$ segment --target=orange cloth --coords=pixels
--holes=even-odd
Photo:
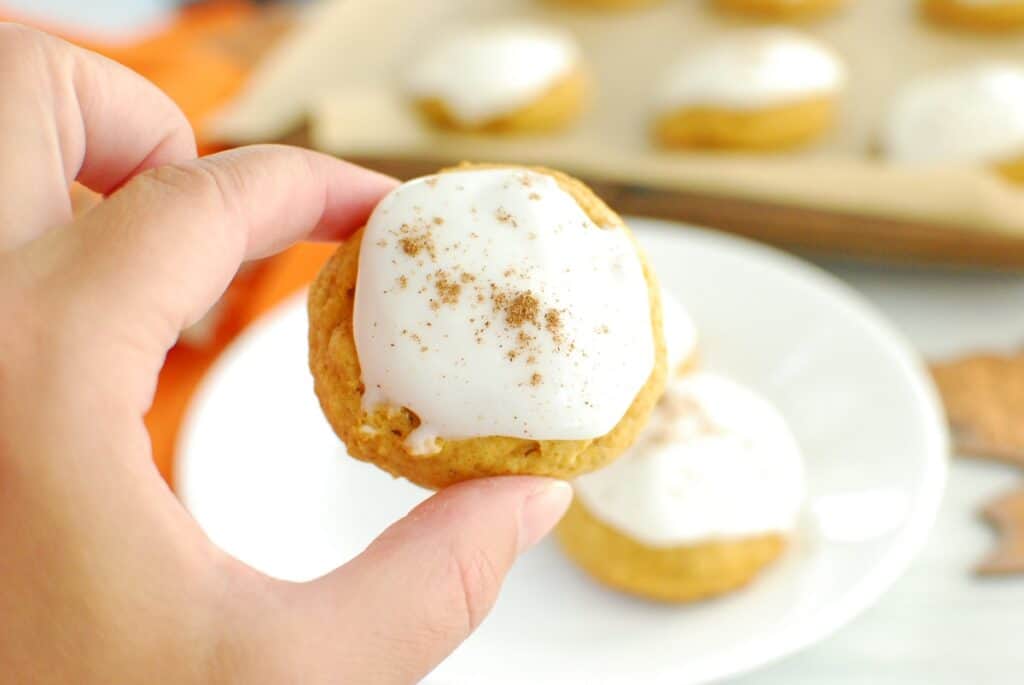
[[[188,7],[159,34],[130,45],[108,46],[97,40],[85,40],[71,29],[51,26],[42,28],[123,63],[153,82],[177,102],[199,134],[207,116],[227,102],[241,88],[250,66],[245,59],[230,49],[231,40],[245,22],[254,18],[259,10],[245,0],[221,0]],[[181,420],[196,387],[209,367],[228,343],[251,321],[311,281],[335,247],[330,245],[302,244],[266,261],[235,279],[225,295],[212,340],[200,349],[179,344],[167,356],[152,406],[145,420],[151,437],[154,460],[161,473],[170,483],[176,440]],[[200,143],[202,153],[214,151],[217,147]],[[8,16],[10,20],[32,23],[24,17]]]

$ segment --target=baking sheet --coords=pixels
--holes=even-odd
[[[277,140],[306,122],[311,145],[339,155],[359,158],[414,159],[440,163],[463,159],[544,163],[588,177],[622,184],[815,210],[805,216],[793,215],[787,234],[813,242],[824,212],[845,216],[850,233],[874,219],[890,220],[885,229],[865,228],[875,241],[900,231],[901,222],[915,224],[913,241],[935,255],[936,245],[928,245],[929,231],[951,231],[938,251],[956,262],[958,245],[984,233],[1002,240],[995,251],[1018,265],[1024,263],[1024,192],[984,169],[894,167],[872,157],[872,145],[893,93],[918,74],[981,59],[1010,59],[1024,64],[1024,36],[976,36],[933,28],[917,17],[915,0],[853,0],[841,14],[799,27],[823,40],[844,58],[850,74],[838,124],[819,143],[796,152],[762,155],[680,153],[657,151],[647,137],[652,95],[669,64],[710,37],[757,23],[723,16],[702,0],[670,0],[653,8],[622,12],[584,12],[536,0],[333,0],[313,9],[262,65],[241,97],[215,120],[207,134],[232,143]],[[457,25],[500,19],[526,19],[553,22],[570,29],[579,39],[596,83],[590,107],[578,123],[564,133],[549,136],[501,138],[444,133],[423,125],[398,90],[401,75],[425,44]],[[851,235],[852,252],[865,243],[864,236]],[[885,244],[873,247],[884,256]]]

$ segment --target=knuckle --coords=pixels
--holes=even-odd
[[[186,196],[190,202],[217,203],[221,205],[225,200],[225,196],[219,176],[209,165],[199,162],[179,164],[169,164],[150,169],[135,177],[131,183],[142,186],[146,189],[160,195]]]
[[[40,31],[21,24],[5,22],[0,24],[0,52],[4,57],[19,54],[24,58],[24,51],[26,47],[37,47],[50,40],[48,36]]]
[[[194,237],[205,242],[220,241],[220,247],[234,251],[245,246],[236,244],[243,236],[229,229],[239,223],[231,220],[238,210],[236,198],[239,183],[231,169],[201,160],[195,160],[187,163],[165,165],[148,170],[135,177],[129,184],[147,200],[178,203],[192,207],[203,220],[177,228],[183,231],[201,231],[203,235]],[[225,217],[220,221],[208,221],[213,217]]]
[[[451,599],[454,609],[462,619],[468,634],[477,628],[490,610],[496,598],[501,582],[501,575],[490,555],[477,546],[463,545],[453,550],[452,556],[451,591]]]

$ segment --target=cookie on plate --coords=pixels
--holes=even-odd
[[[465,28],[432,47],[408,73],[406,87],[417,108],[432,124],[451,130],[497,134],[539,133],[563,128],[577,118],[585,106],[588,81],[579,48],[571,35],[555,28],[531,24],[508,24]]]
[[[402,184],[379,203],[362,231],[342,245],[319,275],[309,292],[310,364],[323,412],[352,455],[423,486],[437,488],[470,478],[508,474],[572,477],[609,463],[632,444],[662,393],[667,372],[659,289],[649,266],[623,221],[582,183],[558,172],[536,168],[467,165]]]
[[[991,168],[1013,182],[1024,182],[1024,69],[1014,64],[990,62],[961,67],[923,78],[909,84],[896,97],[881,135],[881,148],[886,160],[902,164],[923,165],[978,165]]]
[[[557,530],[557,538],[567,555],[597,581],[624,592],[665,602],[686,602],[722,594],[747,584],[783,551],[795,525],[805,495],[801,453],[784,419],[774,407],[745,387],[719,375],[700,371],[671,381],[647,428],[629,451],[610,466],[575,480],[576,498]]]
[[[845,79],[845,69],[839,58],[829,49],[810,37],[786,29],[757,29],[738,32],[703,47],[685,57],[670,70],[657,96],[653,134],[658,144],[670,148],[708,148],[750,150],[768,150],[793,147],[808,142],[826,131],[832,123]]]

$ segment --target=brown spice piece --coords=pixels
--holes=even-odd
[[[542,382],[543,378],[541,374],[537,373],[533,373],[531,377],[530,382],[531,386],[538,386]]]
[[[461,285],[451,280],[449,274],[443,270],[438,270],[434,275],[434,284],[442,304],[457,304],[461,291]]]
[[[460,282],[464,283],[469,283],[475,281],[476,277],[473,275],[465,272],[461,273],[459,278]]]
[[[516,294],[512,297],[505,309],[506,317],[506,322],[513,327],[519,327],[528,322],[537,325],[537,317],[540,308],[538,299],[529,291],[524,291]]]
[[[414,257],[425,251],[433,258],[435,255],[435,249],[433,241],[429,234],[418,234],[420,235],[402,237],[399,241],[400,249],[408,256]]]
[[[433,219],[433,223],[436,225],[442,225],[444,224],[444,220],[443,218],[439,216],[435,216]]]
[[[561,320],[561,314],[558,310],[551,308],[546,311],[545,316],[545,328],[554,335],[556,335],[560,332],[562,323]]]
[[[529,199],[533,201],[538,201],[542,198],[540,194],[535,192],[531,192],[528,196],[528,200]]]
[[[518,224],[514,217],[503,207],[499,207],[494,214],[499,222],[509,224],[514,227],[518,227]]]
[[[405,275],[401,275],[398,279],[398,282],[401,289],[405,289],[407,287],[408,283],[408,279]]]

